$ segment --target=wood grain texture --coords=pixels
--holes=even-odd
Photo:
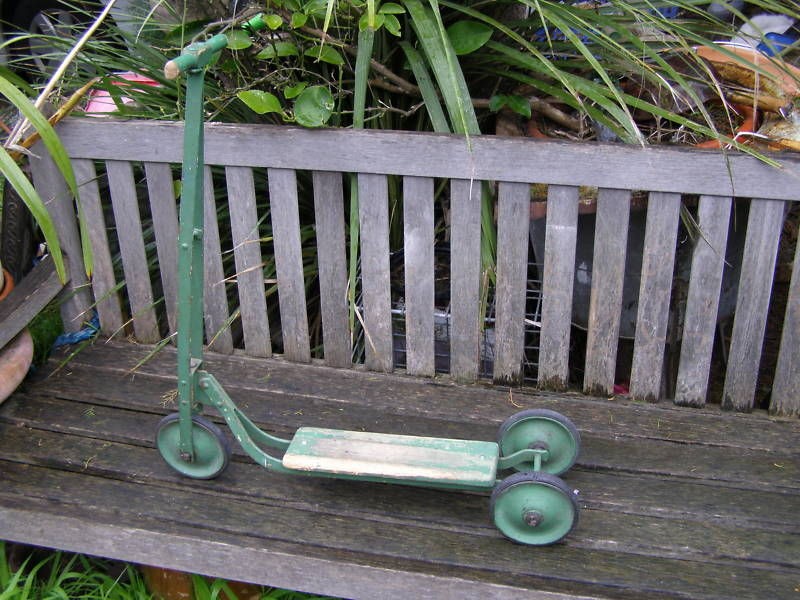
[[[0,304],[0,351],[21,331],[27,326],[30,322],[64,287],[58,277],[51,257],[47,256],[32,269],[13,289],[3,300]],[[67,271],[67,280],[69,276]]]
[[[225,171],[236,268],[236,275],[245,348],[249,355],[262,357],[271,355],[270,333],[265,294],[265,287],[257,210],[252,169],[240,167],[226,167]]]
[[[473,137],[467,145],[463,136],[443,134],[369,130],[319,129],[315,130],[282,126],[209,123],[204,129],[207,164],[254,166],[347,172],[362,172],[465,179],[529,182],[685,193],[748,196],[800,200],[797,178],[800,171],[800,159],[782,154],[773,157],[783,168],[777,169],[749,155],[662,146],[638,147],[615,144],[581,143],[492,136]],[[179,163],[182,159],[182,124],[160,121],[131,123],[109,120],[70,119],[59,124],[58,130],[69,153],[80,158],[106,158]],[[766,191],[764,181],[771,182]]]
[[[796,244],[791,280],[789,287],[779,355],[775,371],[774,382],[771,397],[770,412],[777,415],[788,416],[796,416],[800,415],[800,364],[800,243]]]
[[[435,372],[434,336],[434,183],[432,178],[404,177],[403,182],[404,260],[405,284],[405,334],[406,370],[409,374],[423,376],[433,376]]]
[[[391,372],[393,368],[393,347],[390,284],[388,196],[388,184],[385,176],[359,174],[358,181],[359,215],[361,250],[361,265],[363,304],[363,322],[365,342],[365,364],[368,369],[374,371]]]
[[[524,352],[528,260],[530,207],[530,187],[526,184],[500,182],[498,189],[498,229],[496,307],[494,381],[500,383],[520,383],[522,378],[522,363]]]
[[[480,303],[481,269],[480,246],[481,224],[480,220],[481,182],[472,180],[450,180],[451,232],[451,259],[450,282],[451,292],[450,357],[450,374],[456,379],[462,381],[473,381],[477,378],[479,369],[481,324]]]
[[[148,162],[144,164],[153,227],[155,236],[160,275],[170,332],[172,335],[177,329],[177,292],[178,282],[177,261],[178,219],[174,192],[172,168],[168,164]]]
[[[584,392],[599,395],[613,394],[624,281],[630,211],[630,192],[622,190],[601,189],[598,193],[592,268],[592,283],[589,308],[585,370],[583,386]]]
[[[542,283],[542,303],[539,366],[539,385],[546,389],[563,389],[567,386],[569,371],[569,348],[576,246],[579,191],[577,187],[565,186],[551,186],[548,191],[544,265]]]
[[[30,158],[30,166],[34,185],[53,221],[71,276],[70,282],[61,295],[61,313],[65,332],[74,332],[81,329],[85,321],[91,318],[92,299],[85,267],[83,261],[75,209],[67,185],[45,147],[40,143],[33,148]]]
[[[122,330],[124,322],[111,255],[102,200],[100,194],[95,165],[93,161],[84,159],[75,159],[72,163],[79,189],[79,198],[86,221],[86,226],[92,253],[94,269],[92,275],[91,282],[102,333],[110,336]]]
[[[287,169],[268,169],[268,181],[275,257],[284,355],[288,360],[299,362],[310,362],[310,348],[303,265],[300,231],[296,176],[295,171]]]
[[[117,235],[125,278],[125,285],[129,301],[134,332],[138,340],[145,343],[153,343],[161,339],[158,326],[147,258],[142,233],[142,226],[133,174],[133,167],[129,161],[107,161],[106,166]]]
[[[705,404],[716,328],[718,307],[725,259],[732,200],[728,198],[704,196],[699,199],[698,222],[702,235],[695,243],[681,341],[681,351],[677,378],[675,403],[680,405],[701,406]]]
[[[347,289],[348,283],[345,243],[345,233],[342,174],[338,173],[314,172],[313,178],[316,242],[319,279],[322,326],[323,330],[324,360],[329,366],[346,368],[351,366],[351,335],[348,319]]]
[[[722,403],[723,408],[746,412],[753,409],[760,361],[768,312],[778,246],[785,212],[785,202],[774,200],[752,199],[750,207],[734,321],[731,337]]]
[[[663,369],[676,245],[681,199],[679,194],[650,193],[648,203],[637,317],[631,378],[631,396],[637,400],[655,402],[661,397]]]
[[[247,459],[236,445],[234,459],[217,481],[182,479],[165,465],[152,445],[153,427],[172,408],[163,404],[162,394],[174,387],[175,349],[167,347],[132,377],[129,369],[149,353],[152,347],[110,342],[79,353],[70,369],[39,379],[0,407],[0,466],[4,482],[0,500],[0,524],[5,538],[136,562],[343,597],[403,599],[431,592],[442,598],[486,597],[497,598],[730,598],[794,598],[798,567],[796,506],[800,491],[800,422],[768,419],[762,412],[744,418],[708,408],[691,409],[514,390],[514,405],[560,408],[578,422],[585,445],[577,466],[564,476],[569,485],[581,490],[581,520],[566,542],[546,549],[525,548],[502,539],[487,517],[488,497],[418,488],[273,475]],[[470,440],[493,440],[499,423],[513,410],[506,390],[482,386],[442,385],[429,379],[209,353],[206,364],[247,413],[271,432],[293,432],[299,423],[392,432]]]
[[[204,280],[205,284],[204,297],[204,323],[207,343],[209,350],[229,354],[233,352],[233,344],[229,321],[230,313],[227,296],[225,278],[223,267],[217,209],[213,178],[209,167],[204,168],[204,201],[203,205],[204,217]]]

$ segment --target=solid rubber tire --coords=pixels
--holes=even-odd
[[[180,458],[179,449],[179,427],[180,417],[179,413],[173,413],[163,418],[158,425],[155,438],[157,447],[162,457],[168,465],[181,474],[196,479],[213,479],[223,472],[229,463],[231,452],[230,444],[220,428],[207,419],[199,415],[193,415],[192,420],[192,428],[195,457],[191,463]]]
[[[550,455],[547,460],[542,462],[541,471],[555,475],[560,475],[573,466],[580,452],[581,441],[579,431],[573,422],[561,413],[548,409],[528,409],[514,414],[504,421],[498,432],[497,442],[500,448],[501,456],[507,456],[521,450],[543,443],[549,447]],[[529,429],[533,429],[532,425],[537,421],[541,424],[554,424],[555,428],[548,425],[550,439],[544,439],[532,437],[516,444],[512,443],[511,434],[515,428],[524,432],[525,423],[529,421]],[[513,467],[520,471],[532,471],[532,464],[530,469],[520,466]],[[542,433],[538,431],[530,433]]]

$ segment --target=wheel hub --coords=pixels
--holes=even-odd
[[[539,526],[544,520],[544,516],[540,512],[533,510],[524,510],[522,516],[524,523],[528,526],[532,528]]]

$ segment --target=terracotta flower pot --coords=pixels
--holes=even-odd
[[[19,385],[27,374],[33,358],[33,342],[29,332],[26,328],[0,350],[0,402],[4,401]],[[14,286],[12,276],[4,269],[4,284],[0,292],[0,302],[9,295]]]

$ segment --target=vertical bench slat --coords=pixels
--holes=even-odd
[[[387,372],[391,372],[393,368],[393,350],[391,308],[389,251],[388,184],[386,175],[358,174],[359,213],[361,242],[361,262],[365,339],[365,365],[369,370]]]
[[[156,243],[159,267],[170,331],[171,334],[177,331],[177,254],[178,220],[173,185],[172,171],[169,164],[161,163],[145,163],[144,165]]]
[[[61,295],[61,313],[65,331],[72,332],[81,329],[84,320],[90,316],[92,302],[89,284],[83,260],[74,204],[68,188],[63,178],[45,147],[38,145],[34,148],[30,163],[35,187],[52,218],[62,249],[65,253],[70,276],[70,280]]]
[[[775,200],[753,199],[751,202],[740,277],[735,314],[723,394],[722,408],[748,412],[753,409],[759,367],[767,318],[777,252],[784,216],[784,201]]]
[[[800,240],[796,245],[791,280],[788,295],[780,348],[774,379],[771,400],[770,412],[777,415],[794,416],[800,415],[800,353]]]
[[[134,331],[138,340],[145,343],[154,343],[160,340],[147,259],[142,234],[142,229],[132,165],[129,161],[106,161],[111,198],[125,279],[131,309]]]
[[[219,231],[217,210],[212,173],[210,167],[204,167],[204,288],[204,319],[206,338],[209,349],[217,352],[229,354],[233,352],[232,335],[228,321],[229,313]]]
[[[324,358],[327,365],[342,368],[351,366],[351,338],[348,318],[347,287],[348,283],[346,255],[342,174],[335,172],[313,172],[313,179],[316,235],[324,350]]]
[[[109,336],[113,335],[123,327],[122,313],[108,240],[107,231],[100,195],[95,166],[92,160],[81,159],[73,161],[73,168],[79,188],[80,202],[86,222],[86,226],[92,251],[94,268],[92,275],[92,286],[102,333]]]
[[[657,401],[661,394],[661,390],[673,273],[681,202],[681,196],[677,194],[653,192],[649,197],[645,230],[645,234],[631,377],[631,396],[636,400]]]
[[[545,239],[545,253],[542,286],[542,304],[539,367],[539,385],[544,388],[559,389],[567,387],[569,368],[568,364],[577,231],[579,188],[572,186],[550,186],[548,190]]]
[[[603,395],[613,393],[620,324],[630,212],[630,190],[600,189],[598,193],[592,269],[592,283],[589,308],[585,372],[583,388],[585,393]]]
[[[301,244],[296,174],[292,169],[268,169],[268,182],[276,267],[284,353],[287,359],[296,362],[310,362],[310,347]]]
[[[477,379],[479,369],[480,347],[480,289],[481,267],[480,245],[481,227],[481,182],[472,180],[451,180],[451,290],[450,371],[452,376],[459,380],[470,381]]]
[[[405,322],[406,368],[409,374],[423,376],[433,376],[435,372],[434,333],[434,185],[433,178],[404,177],[403,184],[405,287]]]
[[[709,377],[722,279],[725,259],[732,198],[701,196],[698,210],[698,218],[701,235],[696,241],[692,259],[691,271],[681,343],[681,351],[677,378],[675,404],[701,407],[705,404]]]
[[[266,357],[271,356],[270,334],[265,292],[265,287],[253,174],[249,167],[226,167],[226,178],[237,279],[245,352],[253,356]]]
[[[498,230],[495,345],[494,381],[500,383],[520,382],[522,377],[522,361],[524,354],[525,324],[530,213],[530,186],[526,184],[501,182],[498,188]]]

